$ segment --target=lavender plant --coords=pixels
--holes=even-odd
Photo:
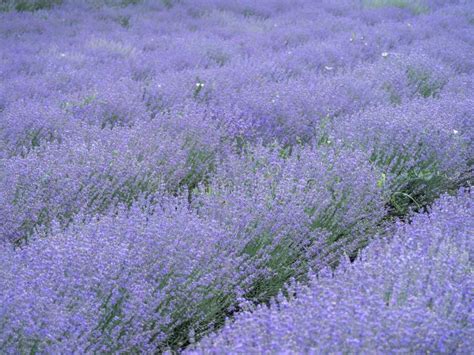
[[[235,353],[334,352],[435,352],[468,353],[472,347],[473,332],[471,303],[473,295],[472,262],[473,199],[471,192],[461,191],[457,198],[443,196],[428,214],[416,215],[411,224],[400,225],[389,239],[373,241],[354,263],[343,262],[335,272],[328,271],[312,275],[310,284],[306,287],[294,285],[288,289],[292,299],[281,296],[273,301],[270,307],[260,306],[239,315],[234,323],[230,323],[219,333],[206,338],[194,348],[190,349],[188,353],[214,353],[231,352]]]
[[[221,295],[230,296],[232,281],[239,278],[232,265],[238,260],[232,257],[232,251],[223,249],[220,245],[232,237],[215,222],[201,220],[182,203],[165,202],[151,216],[137,208],[85,224],[79,222],[66,232],[57,231],[47,238],[40,238],[23,249],[2,248],[2,303],[0,341],[2,352],[30,351],[42,352],[150,351],[165,346],[172,331],[182,323],[188,322],[196,326],[209,314],[213,298]]]
[[[245,161],[232,161],[226,166],[222,163],[215,178],[193,202],[199,213],[241,232],[237,247],[248,258],[247,263],[256,263],[262,274],[253,273],[257,280],[246,296],[262,301],[274,296],[289,279],[304,277],[309,267],[317,268],[337,261],[339,252],[354,253],[365,241],[365,237],[376,229],[385,215],[383,195],[377,185],[377,174],[367,162],[368,158],[361,152],[346,152],[320,151],[316,149],[296,147],[291,154],[280,146],[247,151]],[[346,159],[337,159],[341,153]]]
[[[36,150],[24,157],[18,156],[5,160],[1,175],[2,188],[0,193],[4,202],[0,214],[4,222],[0,228],[2,238],[22,243],[39,228],[48,228],[54,219],[66,227],[76,214],[93,215],[104,213],[121,204],[130,206],[141,197],[147,197],[162,190],[172,193],[190,189],[212,169],[213,163],[219,153],[219,137],[209,135],[198,138],[198,129],[204,129],[203,122],[196,122],[193,136],[174,123],[160,123],[168,126],[165,134],[155,123],[136,125],[133,130],[125,129],[103,130],[99,128],[86,128],[75,126],[79,133],[60,144],[54,143]],[[191,117],[188,115],[187,127],[191,127]],[[210,129],[217,134],[219,129]],[[142,144],[144,138],[148,145]]]

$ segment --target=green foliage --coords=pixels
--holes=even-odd
[[[162,352],[170,349],[176,351],[185,347],[194,342],[195,338],[199,339],[209,333],[211,328],[219,328],[224,325],[226,317],[232,305],[236,305],[236,298],[233,294],[226,291],[219,290],[209,285],[204,291],[208,296],[202,301],[197,304],[193,304],[192,312],[194,316],[184,315],[185,312],[189,312],[186,301],[180,301],[182,306],[172,314],[172,319],[171,324],[167,327],[166,332],[169,335],[158,352]]]
[[[188,191],[188,200],[190,201],[192,197],[192,194],[198,187],[202,183],[206,184],[209,176],[215,169],[215,156],[214,152],[209,151],[204,148],[193,147],[189,152],[186,163],[187,171],[186,175],[181,179],[178,185],[179,191],[184,189]]]
[[[104,117],[104,118],[101,124],[101,128],[104,129],[108,127],[111,128],[113,128],[121,125],[121,121],[120,116],[114,113]]]
[[[407,9],[411,11],[415,14],[420,14],[425,13],[429,11],[429,7],[424,4],[422,0],[362,0],[363,6],[371,8],[390,7],[396,7],[404,9]]]
[[[211,98],[212,88],[211,86],[205,86],[207,85],[204,80],[198,77],[196,77],[194,86],[193,95],[193,99],[202,104],[207,104]],[[212,59],[215,60],[215,58]]]
[[[330,128],[333,123],[335,117],[330,115],[325,115],[320,121],[318,130],[317,135],[317,141],[319,146],[327,146],[331,145],[330,134]]]
[[[130,28],[130,17],[129,15],[127,16],[118,16],[117,21],[122,27],[127,29]]]
[[[382,89],[386,91],[388,93],[391,104],[395,105],[399,105],[402,103],[402,99],[400,95],[399,95],[394,87],[389,83],[385,83],[382,87]]]
[[[66,111],[67,112],[71,112],[71,110],[77,107],[78,108],[83,108],[96,101],[97,99],[97,93],[93,93],[83,98],[81,101],[77,102],[69,101],[65,101],[60,104],[60,107]]]
[[[268,16],[263,15],[258,13],[258,12],[251,8],[246,8],[242,11],[242,15],[246,18],[253,18],[261,20],[264,20],[268,18]]]
[[[94,330],[102,342],[111,339],[107,342],[111,349],[119,346],[114,343],[114,339],[110,335],[116,327],[120,326],[124,322],[123,317],[123,306],[127,298],[126,288],[120,288],[115,292],[120,295],[115,298],[113,290],[105,299],[99,310],[101,317],[98,325]],[[91,337],[89,347],[95,345],[99,339]]]
[[[88,196],[87,205],[93,213],[103,213],[109,209],[112,205],[118,205],[120,204],[129,207],[141,196],[147,197],[158,191],[161,181],[161,177],[147,173],[133,176],[120,183],[118,177],[111,174],[104,175],[95,177],[101,180],[106,181],[110,188],[106,190],[102,187],[101,189],[97,189],[93,186],[88,186]]]
[[[198,76],[196,79],[196,82],[193,94],[193,98],[197,99],[198,98],[200,93],[203,89],[205,84],[204,83]]]
[[[418,94],[425,98],[436,97],[439,93],[445,84],[445,82],[441,80],[435,79],[430,72],[421,69],[417,69],[413,67],[409,67],[406,71],[409,82],[415,89]]]
[[[170,9],[174,7],[178,2],[179,4],[179,0],[161,0],[161,2],[166,9]]]
[[[136,5],[142,2],[142,0],[122,0],[121,2],[122,6],[135,5]]]
[[[370,160],[384,171],[376,184],[386,193],[386,198],[390,213],[390,217],[405,217],[411,209],[417,211],[430,204],[442,193],[457,188],[455,183],[449,179],[447,172],[443,171],[437,162],[434,158],[428,158],[424,160],[420,160],[417,164],[413,164],[413,158],[418,156],[422,153],[423,145],[418,145],[418,148],[411,151],[408,147],[405,151],[399,151],[388,154],[382,149],[373,152]]]
[[[283,238],[269,250],[271,243],[271,237],[263,235],[261,237],[254,240],[246,246],[245,251],[250,258],[266,253],[268,257],[263,267],[267,270],[268,274],[259,276],[255,279],[245,295],[245,298],[255,303],[267,303],[273,298],[277,296],[284,286],[293,279],[302,280],[305,276],[308,269],[307,260],[304,254],[304,249],[302,245],[296,245],[294,238],[290,236]]]
[[[132,5],[137,5],[143,2],[143,0],[87,0],[92,6],[97,7],[99,8],[103,6],[120,7],[126,7]]]
[[[61,103],[60,107],[66,112],[71,114],[75,109],[81,109],[86,107],[93,103],[98,104],[105,104],[106,102],[98,100],[97,93],[93,93],[85,97],[81,100],[77,102],[71,101],[66,101]],[[109,128],[113,128],[117,126],[122,126],[126,125],[124,122],[123,118],[119,115],[115,113],[111,113],[108,115],[103,117],[102,121],[100,125],[102,129]]]
[[[224,51],[220,50],[216,49],[218,50],[208,50],[207,52],[207,56],[212,60],[219,66],[221,67],[228,63],[230,59],[229,55],[227,55]]]
[[[32,12],[40,10],[48,10],[54,7],[62,4],[63,0],[3,0],[0,4],[0,11],[7,11],[28,12]]]
[[[15,150],[12,152],[12,156],[17,154],[24,157],[32,150],[38,147],[42,144],[46,142],[60,142],[61,138],[53,131],[45,128],[39,127],[39,128],[26,131],[21,139],[20,138],[16,144]]]

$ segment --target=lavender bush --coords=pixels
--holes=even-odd
[[[226,319],[254,316],[238,316],[250,304],[268,304],[293,281],[331,292],[362,278],[364,255],[353,265],[338,266],[343,255],[352,261],[366,245],[369,265],[377,249],[384,268],[396,264],[398,255],[378,239],[391,233],[396,219],[409,221],[413,212],[424,212],[443,193],[453,193],[472,184],[474,92],[473,30],[474,6],[467,0],[295,0],[232,1],[222,0],[7,0],[0,3],[0,299],[0,352],[69,353],[179,351],[223,326]],[[366,344],[369,335],[357,333],[342,351],[406,349],[413,350],[465,351],[469,332],[434,306],[438,302],[453,302],[465,311],[462,293],[447,291],[456,281],[450,281],[433,293],[433,322],[416,323],[422,309],[403,302],[390,329],[376,320],[380,308],[358,305],[371,322],[367,331],[385,336]],[[311,351],[305,340],[292,340],[288,347],[267,338],[254,346],[241,343],[247,351]],[[436,206],[429,223],[450,230],[467,228],[463,220],[444,216]],[[198,349],[239,351],[229,332],[227,345],[206,339]],[[392,343],[383,341],[405,327],[404,319],[418,330],[402,347],[397,334]],[[315,278],[307,275],[335,268],[344,276]],[[444,248],[445,240],[436,237],[423,239],[433,248]],[[349,321],[349,313],[337,312],[328,324]],[[328,338],[321,339],[313,349],[333,351]],[[440,280],[455,280],[461,269],[446,270]],[[425,263],[431,252],[420,247],[417,256]],[[462,192],[460,213],[465,213],[468,193]],[[378,302],[375,294],[367,296],[367,305]],[[334,345],[345,335],[334,330]],[[311,291],[302,291],[299,300],[304,300]],[[339,294],[348,303],[352,294]],[[405,241],[392,242],[403,250]],[[408,280],[403,268],[399,280]]]
[[[2,317],[0,342],[7,353],[19,351],[58,352],[153,351],[167,343],[172,332],[186,321],[197,327],[218,304],[216,299],[231,297],[232,284],[245,276],[234,272],[238,258],[231,255],[232,251],[223,249],[219,244],[232,237],[216,223],[201,220],[181,203],[164,202],[159,211],[155,208],[152,218],[138,208],[115,216],[105,216],[100,221],[94,220],[86,224],[78,223],[65,233],[59,231],[47,238],[39,239],[22,250],[2,249]]]
[[[270,307],[262,306],[241,313],[234,323],[230,323],[218,334],[205,339],[189,353],[272,353],[305,352],[315,353],[338,352],[360,353],[373,352],[406,352],[469,353],[472,348],[474,333],[472,307],[473,291],[472,262],[474,247],[472,240],[474,213],[472,193],[463,191],[458,198],[443,196],[428,214],[416,215],[411,224],[399,225],[395,233],[386,240],[375,240],[362,253],[354,263],[343,262],[335,272],[328,270],[311,276],[311,281],[306,288],[295,284],[287,290],[293,299],[289,300],[281,296],[273,301]]]

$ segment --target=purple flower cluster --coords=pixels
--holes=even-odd
[[[93,126],[77,126],[64,141],[42,145],[27,154],[16,155],[2,161],[3,169],[0,173],[1,188],[0,197],[4,203],[0,208],[0,217],[3,221],[0,230],[1,238],[16,241],[25,240],[39,228],[48,228],[53,220],[60,221],[65,227],[77,213],[92,215],[103,213],[120,204],[130,205],[139,198],[148,196],[164,189],[170,193],[179,189],[181,185],[195,184],[211,170],[219,150],[224,148],[219,142],[219,130],[213,122],[204,121],[200,114],[186,116],[186,127],[180,119],[170,122],[146,121],[137,123],[133,128],[118,127],[112,130]]]
[[[238,315],[234,323],[227,324],[219,334],[205,338],[191,353],[339,353],[391,353],[401,352],[427,353],[470,353],[474,345],[474,326],[472,308],[474,281],[472,277],[474,210],[472,193],[463,191],[458,198],[443,196],[428,214],[416,215],[411,224],[399,225],[395,233],[387,239],[373,241],[354,263],[343,262],[336,271],[326,270],[312,276],[308,286],[294,285],[287,290],[292,299],[288,300],[282,295],[269,306],[261,306]]]
[[[290,303],[303,317],[305,307],[316,311],[305,323],[287,313],[274,325],[302,327],[298,330],[261,330],[262,341],[251,346],[231,329],[204,341],[201,349],[263,351],[331,350],[341,339],[352,339],[340,351],[390,350],[391,346],[409,350],[465,351],[467,333],[461,313],[468,314],[462,265],[450,269],[434,265],[439,247],[453,258],[468,264],[470,256],[454,238],[470,226],[454,213],[467,216],[469,193],[463,192],[455,207],[446,196],[429,216],[416,217],[413,227],[400,227],[392,244],[375,241],[353,266],[342,264],[334,277],[307,275],[337,267],[344,254],[353,261],[359,250],[392,229],[394,220],[425,209],[445,192],[455,193],[472,182],[474,94],[474,5],[468,0],[405,0],[261,0],[4,0],[0,5],[0,313],[0,353],[53,353],[150,352],[182,349],[218,328],[250,304],[267,304],[293,281],[311,286]],[[398,289],[380,302],[379,290],[363,273],[371,271],[392,282],[383,291]],[[429,236],[415,243],[406,264],[398,265],[409,237],[426,227]],[[260,324],[260,314],[279,314],[286,300],[268,310],[241,316],[237,324]],[[327,298],[347,308],[343,313],[324,301],[308,303],[307,297]],[[304,329],[322,336],[308,344]],[[327,328],[314,328],[318,318],[328,317]],[[417,328],[404,344],[399,332]],[[423,291],[428,283],[433,290],[431,304]],[[412,259],[423,266],[408,269]],[[382,313],[383,302],[394,306]],[[346,322],[356,328],[341,327]]]
[[[223,322],[227,312],[231,312],[243,300],[266,301],[276,294],[287,281],[307,275],[308,268],[318,268],[336,262],[342,253],[354,253],[384,217],[383,197],[376,183],[377,176],[364,153],[321,151],[309,148],[296,148],[291,156],[284,156],[280,147],[261,147],[247,153],[249,158],[222,163],[209,184],[189,202],[187,198],[171,198],[161,184],[154,195],[136,192],[147,180],[129,179],[125,196],[115,192],[123,182],[107,179],[109,185],[98,185],[96,180],[80,170],[77,176],[72,175],[73,167],[62,173],[69,184],[66,189],[56,181],[46,181],[48,188],[29,185],[24,195],[32,194],[29,208],[18,209],[19,216],[32,216],[39,196],[54,196],[53,202],[45,197],[38,218],[50,218],[41,214],[45,210],[60,216],[48,222],[47,228],[39,228],[40,219],[32,236],[20,247],[12,248],[5,244],[0,257],[3,267],[2,278],[4,321],[0,341],[8,351],[36,348],[42,351],[125,351],[163,349],[168,345],[174,347],[186,342],[189,329],[200,335]],[[138,201],[129,208],[118,199],[131,199],[131,193],[139,194]],[[117,208],[106,209],[106,203],[116,202]],[[76,187],[81,189],[74,196],[69,195]],[[80,184],[82,176],[88,177],[87,183]],[[63,232],[66,216],[71,219]],[[127,176],[124,170],[116,176]],[[97,209],[93,215],[91,210],[94,205]]]
[[[75,225],[66,232],[57,231],[50,237],[37,240],[21,250],[2,249],[0,258],[2,263],[1,278],[1,312],[0,341],[2,352],[12,353],[34,349],[39,352],[72,353],[115,351],[151,351],[167,341],[171,332],[185,320],[196,326],[208,316],[208,307],[223,307],[227,297],[231,297],[234,290],[230,287],[243,277],[236,272],[238,257],[221,245],[233,237],[217,223],[202,220],[179,201],[163,201],[162,208],[155,208],[152,217],[139,209],[121,212],[118,216],[106,216],[88,223]]]

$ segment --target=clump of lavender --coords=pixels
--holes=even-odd
[[[385,215],[383,194],[377,185],[378,173],[368,162],[368,157],[362,152],[344,151],[306,147],[294,147],[290,155],[289,149],[276,145],[270,148],[262,147],[246,151],[244,158],[236,157],[219,167],[209,186],[204,186],[193,202],[199,214],[220,222],[238,233],[234,248],[239,251],[249,265],[255,265],[254,282],[246,292],[246,296],[258,301],[266,300],[275,295],[289,279],[305,277],[309,267],[319,268],[337,262],[342,252],[351,254],[366,243],[366,237],[378,228]]]
[[[405,105],[393,107],[379,106],[351,116],[331,121],[333,128],[327,139],[336,140],[340,137],[351,145],[357,146],[370,154],[370,160],[382,170],[379,183],[391,205],[393,215],[404,215],[410,207],[419,209],[423,206],[430,203],[444,191],[455,190],[468,176],[472,167],[472,134],[468,127],[472,112],[471,99],[464,96],[448,95],[435,101],[427,101],[423,99],[416,99]]]
[[[121,128],[104,130],[99,127],[75,126],[76,131],[68,137],[67,141],[60,143],[44,144],[25,156],[15,156],[1,162],[3,168],[0,174],[0,195],[5,204],[0,207],[0,215],[3,221],[0,231],[0,239],[20,242],[27,241],[29,236],[40,229],[49,229],[54,219],[64,227],[78,214],[89,216],[106,213],[120,204],[130,206],[140,198],[146,198],[160,191],[167,193],[179,193],[193,188],[210,173],[223,148],[219,141],[219,131],[214,124],[202,120],[201,116],[188,114],[185,128],[180,126],[180,121],[164,122],[139,123],[131,129]]]
[[[0,347],[8,353],[22,351],[57,352],[150,351],[165,347],[169,341],[175,345],[179,339],[169,339],[178,328],[192,326],[196,328],[214,312],[225,311],[227,297],[235,297],[233,284],[242,279],[234,267],[239,258],[231,256],[236,253],[225,246],[227,241],[232,240],[232,236],[215,222],[203,220],[187,208],[185,201],[162,201],[159,208],[155,207],[153,217],[138,208],[122,212],[117,216],[105,216],[99,221],[93,220],[86,224],[78,222],[65,232],[57,231],[47,238],[39,238],[23,249],[2,248],[0,257],[2,261],[1,284]]]
[[[309,148],[296,148],[290,156],[282,147],[276,146],[270,149],[262,147],[248,152],[246,158],[236,156],[219,170],[207,186],[200,185],[190,207],[187,197],[174,202],[162,193],[147,195],[152,201],[140,201],[114,215],[118,209],[92,212],[93,203],[70,216],[69,227],[63,232],[62,219],[50,217],[48,229],[37,228],[25,247],[14,249],[4,246],[5,284],[5,323],[3,345],[8,349],[56,351],[72,348],[82,351],[125,351],[174,348],[187,344],[189,331],[200,337],[223,323],[225,315],[237,311],[241,300],[247,298],[259,302],[271,299],[290,278],[303,279],[310,267],[318,269],[334,263],[343,252],[354,253],[384,215],[382,195],[376,185],[376,176],[364,154],[345,152],[346,159],[338,160],[338,154],[330,150],[323,152]],[[47,314],[61,314],[59,319],[45,318]],[[84,323],[78,326],[76,317],[79,311]],[[104,190],[97,195],[100,201],[108,196]],[[33,282],[36,286],[23,290],[25,284]],[[38,300],[29,306],[30,297]],[[66,199],[66,192],[56,196]]]
[[[473,296],[472,262],[474,247],[472,240],[474,214],[472,192],[461,191],[458,197],[443,196],[427,214],[416,215],[411,224],[399,224],[394,234],[386,240],[377,240],[364,250],[354,263],[343,262],[335,272],[328,271],[313,275],[307,287],[293,287],[288,290],[295,297],[289,301],[282,296],[268,306],[261,306],[254,310],[241,313],[234,323],[230,323],[219,333],[206,338],[190,353],[211,353],[234,352],[240,353],[291,352],[431,352],[468,353],[473,345],[472,300]]]

